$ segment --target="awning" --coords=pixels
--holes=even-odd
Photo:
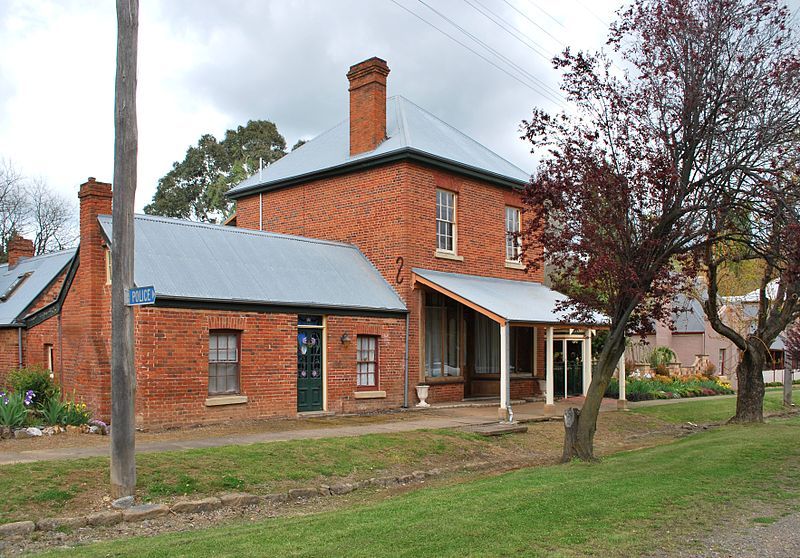
[[[415,281],[454,299],[502,324],[509,323],[521,323],[569,326],[601,326],[608,321],[601,315],[597,313],[591,323],[579,323],[569,318],[565,312],[556,310],[557,304],[565,300],[566,296],[536,282],[519,281],[443,272],[412,268],[413,277]]]

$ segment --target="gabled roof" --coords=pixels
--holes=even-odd
[[[344,121],[301,146],[233,188],[227,194],[234,199],[246,193],[279,187],[309,179],[321,174],[340,172],[357,165],[376,164],[402,156],[415,158],[456,168],[460,171],[503,183],[520,186],[528,182],[530,175],[487,148],[403,97],[395,96],[387,99],[387,138],[375,150],[350,157],[349,149],[349,120]]]
[[[590,325],[576,323],[568,317],[564,311],[558,309],[558,305],[567,300],[566,296],[539,283],[443,272],[413,268],[413,273],[427,285],[449,296],[453,295],[485,311],[484,313],[493,315],[497,321],[503,320],[509,322],[561,325]],[[606,318],[599,314],[595,314],[594,324],[608,323]]]
[[[705,312],[700,301],[684,294],[678,294],[675,298],[673,305],[672,317],[674,324],[674,333],[705,333]]]
[[[17,265],[10,269],[8,263],[0,265],[0,327],[6,326],[21,325],[21,319],[29,308],[66,267],[76,254],[76,248],[29,258],[22,258],[18,261]]]
[[[134,220],[135,232],[135,285],[140,286],[154,285],[158,300],[255,305],[260,306],[398,313],[407,312],[404,303],[376,269],[355,246],[347,244],[181,220],[141,215],[136,215]],[[112,218],[106,215],[97,217],[108,240],[112,239]]]

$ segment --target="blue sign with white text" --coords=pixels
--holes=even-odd
[[[143,287],[139,287],[128,290],[128,298],[127,305],[130,306],[154,304],[156,299],[156,294],[154,286],[147,286]]]

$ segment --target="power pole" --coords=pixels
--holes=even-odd
[[[783,389],[783,405],[787,407],[792,407],[793,370],[795,363],[793,354],[790,356],[791,351],[784,351],[784,366]]]
[[[138,0],[116,0],[118,30],[116,78],[115,87],[115,143],[112,208],[113,227],[112,232],[112,336],[111,403],[112,430],[111,451],[111,493],[114,498],[134,496],[136,484],[135,445],[135,402],[136,380],[134,364],[134,335],[133,308],[126,305],[126,293],[133,285],[134,259],[134,207],[137,173],[138,136],[136,110],[138,10]]]

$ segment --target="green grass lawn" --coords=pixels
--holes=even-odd
[[[633,409],[634,412],[644,414],[670,422],[677,423],[693,422],[698,424],[723,422],[735,415],[736,396],[732,395],[727,397],[708,400],[701,398],[688,399],[679,403],[670,403],[661,405],[637,407]],[[766,392],[763,409],[765,413],[783,410],[782,401],[782,388],[768,388]],[[793,390],[793,401],[800,403],[800,390]]]
[[[394,467],[423,468],[427,462],[437,466],[439,462],[473,458],[484,450],[491,449],[488,441],[475,435],[442,430],[315,440],[303,440],[143,454],[137,455],[138,493],[140,498],[156,500],[172,496],[213,494],[228,491],[248,491],[259,493],[278,491],[297,482],[353,476],[360,478],[375,476]],[[59,514],[67,514],[82,510],[86,500],[103,495],[109,482],[109,465],[107,457],[40,462],[0,466],[0,523]]]
[[[120,540],[71,550],[73,555],[158,557],[163,556],[345,556],[349,557],[430,556],[636,556],[660,547],[691,546],[691,536],[716,522],[722,509],[728,514],[756,499],[796,502],[800,489],[800,421],[796,418],[752,426],[729,426],[696,434],[669,444],[642,451],[619,453],[598,463],[531,468],[466,483],[419,490],[376,503],[362,504],[331,512],[230,524],[201,531]]]

